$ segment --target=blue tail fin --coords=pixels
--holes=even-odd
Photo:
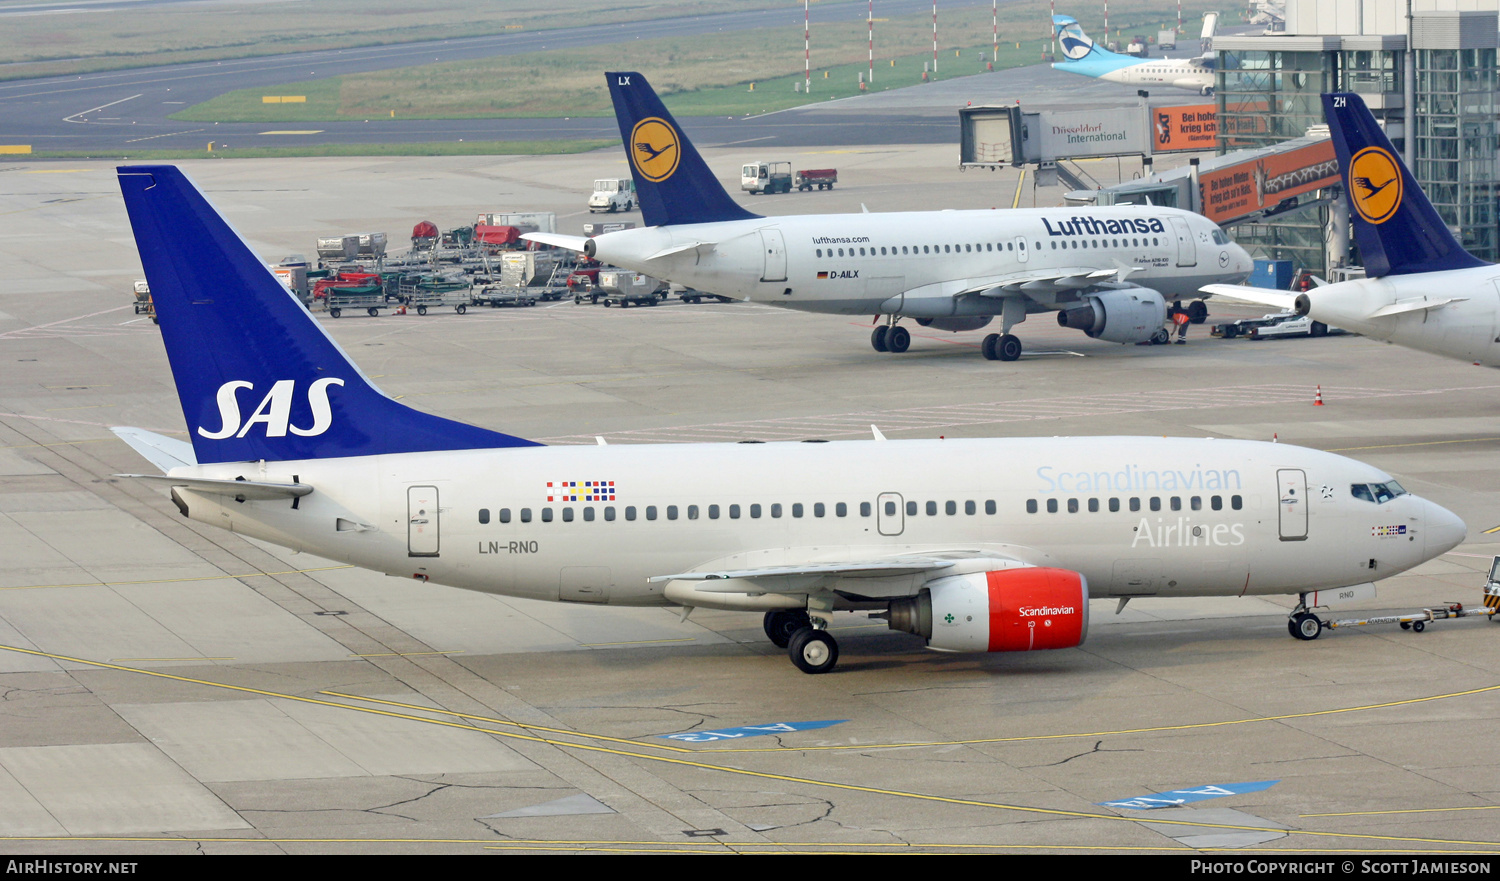
[[[269,461],[534,445],[530,442],[412,410],[375,389],[311,316],[225,222],[181,171],[171,166],[119,167],[119,179],[198,463]]]
[[[659,226],[750,219],[759,217],[739,206],[726,192],[643,76],[636,72],[609,72],[606,76],[625,148],[629,159],[644,223],[649,226]]]
[[[1322,94],[1325,113],[1333,139],[1345,189],[1351,205],[1354,230],[1368,276],[1377,277],[1476,267],[1488,265],[1463,249],[1415,181],[1358,94],[1346,93]]]
[[[1065,59],[1069,61],[1078,61],[1097,51],[1102,52],[1085,33],[1076,19],[1070,16],[1060,15],[1053,15],[1054,32],[1059,42]]]

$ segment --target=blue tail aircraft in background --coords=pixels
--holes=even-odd
[[[1191,90],[1203,95],[1212,95],[1214,86],[1214,59],[1210,53],[1186,59],[1144,58],[1110,52],[1090,39],[1075,18],[1063,15],[1053,15],[1054,31],[1061,46],[1064,60],[1051,65],[1055,69],[1127,85],[1144,86],[1165,86]],[[1202,40],[1211,39],[1216,23],[1217,13],[1207,13]]]
[[[1468,253],[1433,207],[1366,106],[1356,93],[1334,93],[1321,96],[1351,209],[1351,220],[1368,277],[1319,287],[1301,294],[1228,284],[1211,284],[1203,290],[1235,299],[1293,309],[1299,314],[1373,338],[1439,355],[1494,367],[1500,364],[1500,268]]]

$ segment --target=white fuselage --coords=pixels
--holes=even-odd
[[[1500,266],[1484,266],[1475,268],[1355,280],[1319,287],[1308,293],[1309,315],[1319,321],[1370,337],[1435,354],[1475,362],[1492,367],[1500,367]],[[1467,298],[1433,308],[1400,312],[1384,317],[1370,317],[1382,308],[1457,298]]]
[[[1101,208],[1064,208],[792,216],[626,230],[593,239],[596,258],[707,292],[806,311],[842,314],[888,314],[924,318],[1001,315],[1006,298],[1014,299],[1022,281],[1034,275],[1039,281],[1022,289],[1032,310],[1068,308],[1081,302],[1080,290],[1048,283],[1047,278],[1075,270],[1118,270],[1114,279],[1158,290],[1165,298],[1196,297],[1202,284],[1243,279],[1251,269],[1251,258],[1204,217],[1177,209],[1126,206]]]
[[[1094,597],[1192,596],[1296,593],[1368,582],[1402,572],[1458,544],[1465,528],[1454,514],[1410,494],[1380,504],[1355,496],[1350,487],[1391,480],[1376,468],[1323,451],[1258,442],[1170,438],[1055,438],[750,444],[544,447],[185,467],[172,475],[305,483],[316,489],[299,500],[244,501],[174,489],[191,518],[280,545],[394,575],[510,596],[630,605],[667,604],[669,585],[648,578],[697,571],[875,559],[903,554],[953,552],[972,568],[983,568],[985,555],[1080,571]],[[818,586],[847,597],[913,595],[926,575],[895,579],[845,578]],[[715,600],[720,608],[767,608],[766,601],[743,595]]]
[[[1123,84],[1143,86],[1161,85],[1194,91],[1206,95],[1214,86],[1215,75],[1213,70],[1187,60],[1156,59],[1148,60],[1099,75],[1100,79]]]

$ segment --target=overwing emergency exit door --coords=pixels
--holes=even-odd
[[[409,557],[439,557],[439,520],[438,491],[435,486],[413,486],[408,488],[408,533]]]

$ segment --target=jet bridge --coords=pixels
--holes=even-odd
[[[1237,152],[1099,190],[1070,191],[1066,199],[1079,204],[1150,204],[1191,209],[1224,227],[1261,220],[1330,201],[1337,194],[1328,191],[1321,198],[1309,197],[1320,190],[1329,191],[1341,186],[1337,161],[1332,142],[1326,134],[1315,134],[1263,148]]]

